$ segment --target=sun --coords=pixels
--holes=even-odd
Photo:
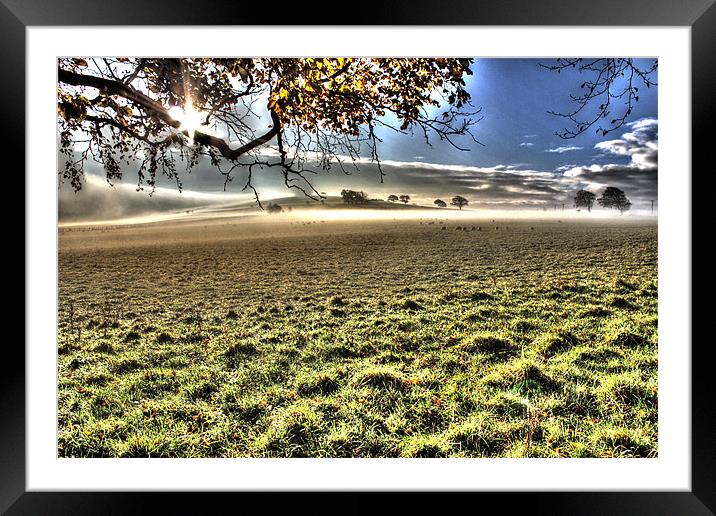
[[[202,123],[202,115],[200,111],[195,108],[191,102],[188,102],[183,108],[176,106],[171,107],[168,112],[171,117],[181,123],[179,130],[180,132],[187,131],[190,140],[193,140],[195,133],[198,131],[206,132]]]

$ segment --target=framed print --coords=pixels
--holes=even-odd
[[[59,6],[3,1],[4,133],[14,170],[26,170],[26,339],[5,379],[1,506],[11,514],[112,510],[131,513],[162,491],[161,503],[186,510],[190,490],[204,506],[217,491],[263,499],[256,491],[281,491],[314,503],[328,491],[350,491],[351,503],[366,508],[380,491],[410,491],[413,505],[426,503],[421,491],[460,491],[480,499],[510,497],[525,508],[553,513],[711,513],[714,509],[714,453],[707,348],[692,326],[704,305],[692,302],[694,213],[693,170],[705,170],[711,129],[715,8],[710,1],[689,1],[677,12],[666,2],[635,2],[627,7],[546,2],[394,6],[359,11],[348,25],[298,9],[290,26],[255,25],[261,6],[247,5],[231,17],[217,4],[76,2]]]

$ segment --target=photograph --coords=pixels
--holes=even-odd
[[[658,199],[659,57],[134,57],[98,55],[56,57],[56,150],[57,176],[57,458],[659,458]]]

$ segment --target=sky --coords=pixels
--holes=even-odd
[[[312,182],[318,191],[336,195],[344,188],[365,190],[372,198],[385,198],[390,194],[408,194],[418,204],[430,205],[435,198],[448,199],[459,194],[470,200],[469,209],[540,210],[564,203],[571,208],[575,191],[583,187],[599,195],[607,185],[623,189],[633,203],[632,212],[648,211],[652,200],[657,201],[658,153],[658,122],[657,103],[658,87],[640,88],[640,99],[625,125],[604,137],[592,130],[566,141],[554,133],[565,128],[564,121],[548,111],[566,112],[573,107],[568,94],[578,93],[581,82],[586,78],[575,71],[558,74],[540,67],[540,63],[553,65],[554,59],[488,59],[476,58],[466,82],[473,106],[481,108],[482,119],[472,130],[480,145],[466,138],[459,142],[469,149],[461,152],[445,142],[435,140],[428,146],[421,135],[402,135],[386,130],[378,134],[384,140],[378,149],[386,176],[381,184],[376,166],[365,157],[359,164],[359,170],[347,175],[335,170],[312,177]],[[184,191],[180,195],[170,184],[162,185],[151,198],[144,192],[136,192],[136,170],[126,170],[124,180],[113,188],[104,181],[99,166],[88,166],[87,183],[77,195],[66,185],[60,187],[60,220],[106,220],[154,211],[184,210],[192,207],[250,200],[251,195],[241,191],[244,183],[242,170],[235,171],[236,178],[224,193],[224,178],[213,168],[201,165],[189,174],[183,174]],[[268,169],[256,176],[255,184],[262,198],[268,200],[295,194],[283,188],[280,172]]]

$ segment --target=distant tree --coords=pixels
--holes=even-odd
[[[365,204],[368,200],[368,195],[362,191],[358,191],[343,189],[340,194],[344,202],[348,204]]]
[[[436,199],[434,202],[435,205],[441,208],[445,208],[447,206],[446,202],[440,199]]]
[[[624,211],[629,211],[631,203],[623,191],[615,187],[607,187],[600,198],[596,201],[603,207],[611,209],[618,209],[622,215]]]
[[[398,196],[392,194],[388,196],[388,201],[393,202],[395,202],[399,200]]]
[[[284,210],[283,209],[280,205],[274,203],[270,203],[267,207],[267,212],[270,214],[275,214],[280,213]]]
[[[399,200],[405,204],[407,204],[410,200],[411,199],[409,195],[404,194],[399,196]]]
[[[576,208],[586,208],[590,213],[596,197],[593,193],[586,190],[579,190],[576,195],[574,199],[574,204]]]
[[[451,205],[456,206],[461,210],[463,206],[467,206],[470,202],[468,200],[461,196],[456,196],[451,199]]]

